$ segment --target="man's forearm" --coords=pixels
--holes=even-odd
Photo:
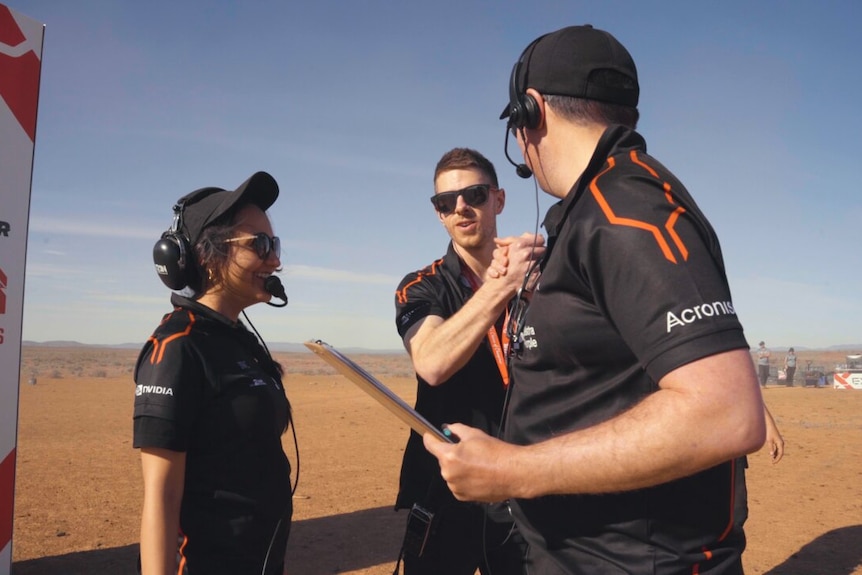
[[[674,371],[672,381],[628,411],[601,424],[554,438],[522,449],[517,456],[503,460],[505,472],[516,487],[518,497],[532,497],[549,494],[586,493],[607,493],[645,488],[688,476],[713,466],[759,449],[765,440],[763,404],[754,374],[744,375],[745,366],[738,366],[738,374],[728,373],[718,381],[711,379],[725,362],[719,361],[704,365],[697,362]],[[736,355],[745,352],[727,352]]]
[[[412,339],[409,350],[416,373],[432,386],[441,384],[450,378],[469,361],[501,314],[511,296],[494,283],[499,280],[489,280],[478,289],[459,311],[441,323],[429,327],[427,335],[419,332],[420,337]]]

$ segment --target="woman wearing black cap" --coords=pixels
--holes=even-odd
[[[292,512],[291,468],[280,441],[290,422],[290,409],[281,380],[282,367],[271,358],[264,344],[238,320],[245,307],[270,300],[271,278],[280,267],[280,243],[265,212],[278,196],[278,186],[270,175],[259,171],[234,191],[205,187],[181,199],[175,208],[175,223],[153,250],[156,268],[166,285],[190,295],[171,294],[174,310],[166,315],[142,349],[135,370],[134,446],[141,449],[144,495],[141,529],[141,570],[144,575],[189,574],[282,575]]]

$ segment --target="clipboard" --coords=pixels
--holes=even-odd
[[[431,433],[439,440],[449,443],[457,443],[457,438],[447,430],[440,430],[432,424],[391,390],[364,369],[330,345],[320,340],[304,342],[305,346],[333,367],[342,375],[346,377],[379,402],[414,431],[421,435]]]

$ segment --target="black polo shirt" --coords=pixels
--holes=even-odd
[[[266,573],[276,573],[274,568],[282,564],[292,512],[290,466],[280,442],[289,420],[290,410],[279,371],[253,334],[239,322],[233,323],[205,306],[174,294],[171,299],[176,308],[165,316],[140,353],[135,371],[134,446],[162,448],[186,453],[185,481],[179,528],[187,539],[183,550],[190,573],[260,573],[270,542],[274,542]]]
[[[440,386],[431,386],[417,375],[417,396],[415,409],[436,426],[457,422],[477,427],[491,434],[498,434],[502,413],[505,390],[502,377],[486,337],[466,365]],[[417,321],[432,315],[447,319],[456,313],[474,293],[469,281],[462,275],[461,261],[450,242],[446,255],[429,266],[405,276],[399,285],[395,300],[397,329],[401,338]],[[403,457],[399,493],[395,509],[408,508],[416,502],[431,508],[442,499],[452,500],[452,495],[441,478],[438,461],[424,449],[421,436],[412,430]],[[502,323],[502,316],[497,325],[498,334]]]
[[[683,185],[667,169],[646,153],[646,144],[638,133],[619,126],[606,130],[587,169],[564,200],[551,207],[544,223],[550,239],[538,288],[527,311],[520,356],[513,360],[513,388],[504,438],[516,444],[531,444],[611,419],[658,390],[656,382],[675,368],[714,354],[748,346],[733,307],[717,236]],[[596,496],[558,496],[516,501],[515,515],[535,557],[544,558],[549,573],[741,573],[740,556],[745,544],[742,530],[732,530],[733,468],[729,462],[684,479],[638,491]]]

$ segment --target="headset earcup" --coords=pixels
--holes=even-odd
[[[528,129],[533,129],[538,128],[541,118],[539,107],[534,97],[528,94],[521,95],[519,104],[522,126]]]
[[[534,97],[521,91],[517,83],[517,76],[521,63],[520,61],[513,70],[510,79],[510,96],[509,119],[509,126],[518,129],[522,128],[533,129],[538,128],[541,117],[538,105]]]
[[[529,71],[529,60],[535,47],[547,34],[537,38],[526,47],[513,67],[510,77],[509,88],[510,110],[510,122],[509,126],[518,129],[522,128],[535,129],[540,125],[541,115],[538,104],[534,98],[526,93],[527,85],[526,79]],[[525,67],[522,79],[521,67]]]
[[[517,78],[520,68],[521,62],[520,60],[514,65],[510,75],[509,90],[509,108],[508,127],[518,129],[523,126],[524,115],[519,90]]]
[[[517,101],[513,101],[510,105],[509,110],[508,127],[515,129],[519,129],[522,125],[520,121],[522,115],[520,106]]]
[[[189,265],[188,256],[190,252],[187,242],[183,236],[167,232],[155,244],[153,250],[153,259],[156,271],[160,278],[167,287],[173,290],[179,290],[193,283],[196,275],[195,265]]]

